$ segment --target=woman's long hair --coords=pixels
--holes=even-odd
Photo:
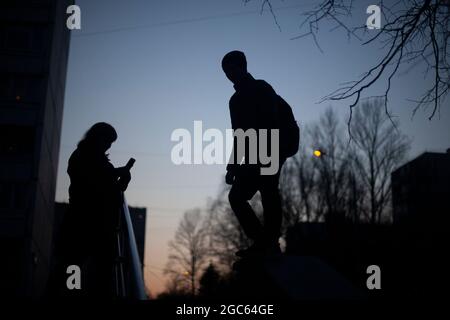
[[[109,124],[104,122],[100,122],[93,125],[85,134],[83,138],[79,142],[77,146],[80,147],[87,147],[91,146],[91,147],[95,146],[98,142],[103,141],[110,142],[110,143],[114,142],[117,138],[117,133],[115,129]]]

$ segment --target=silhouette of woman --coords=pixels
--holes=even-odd
[[[117,134],[114,128],[106,123],[100,122],[92,126],[86,133],[69,159],[67,171],[70,177],[69,198],[69,208],[64,218],[61,229],[61,253],[63,265],[66,269],[68,265],[78,265],[81,270],[81,290],[71,290],[70,295],[76,291],[75,295],[106,298],[113,296],[115,237],[115,230],[118,224],[122,202],[121,192],[125,191],[131,178],[129,170],[125,167],[115,168],[109,160],[106,152],[117,138]]]

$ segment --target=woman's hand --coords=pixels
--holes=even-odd
[[[125,191],[127,189],[128,185],[131,180],[131,174],[129,170],[124,170],[122,174],[120,175],[118,183],[119,183],[119,187],[121,191]]]
[[[121,177],[128,174],[126,173],[129,173],[129,169],[125,166],[121,167],[118,167],[114,169],[114,171],[117,176],[117,177]]]

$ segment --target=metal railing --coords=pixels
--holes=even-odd
[[[142,271],[142,265],[139,257],[131,218],[125,197],[122,193],[122,206],[120,212],[119,224],[116,231],[116,240],[117,238],[116,253],[117,253],[115,267],[115,284],[116,296],[119,298],[128,298],[140,300],[147,300],[148,298],[146,293]]]

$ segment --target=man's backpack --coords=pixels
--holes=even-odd
[[[280,140],[280,156],[287,158],[293,156],[298,152],[300,139],[300,129],[294,117],[291,106],[280,96],[278,94],[279,118]]]

